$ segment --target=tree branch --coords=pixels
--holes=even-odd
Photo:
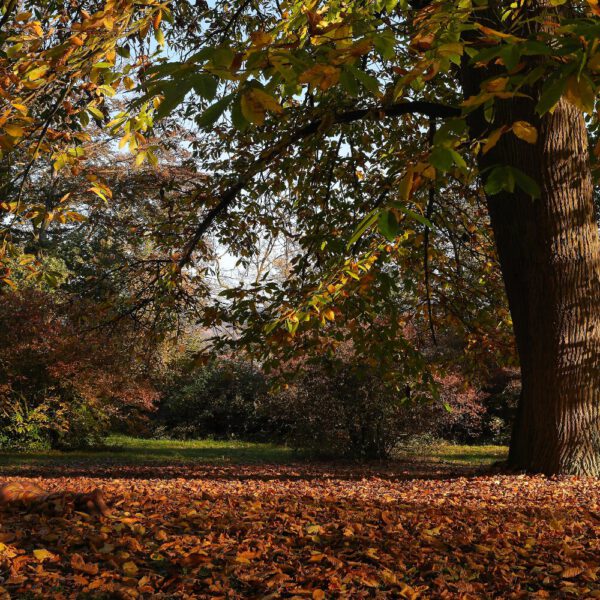
[[[458,108],[425,101],[413,101],[393,104],[379,107],[355,109],[326,115],[321,118],[311,122],[288,135],[276,144],[262,152],[259,156],[238,179],[235,183],[228,188],[220,195],[217,203],[206,215],[198,225],[192,237],[185,248],[177,266],[177,273],[190,262],[192,254],[197,245],[219,215],[225,212],[248,183],[274,159],[281,155],[294,144],[317,133],[326,127],[341,124],[348,124],[370,116],[374,118],[395,117],[407,114],[422,114],[433,119],[438,118],[442,119],[460,116],[462,110]]]

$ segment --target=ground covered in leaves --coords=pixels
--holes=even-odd
[[[493,474],[469,467],[420,462],[365,466],[303,463],[238,465],[180,464],[120,465],[87,463],[12,470],[1,481],[30,479],[45,488],[87,491],[100,486],[114,507],[114,516],[104,519],[77,513],[53,514],[13,511],[0,513],[0,597],[105,598],[413,598],[600,598],[600,485],[592,479],[559,479]]]

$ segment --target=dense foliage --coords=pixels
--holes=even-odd
[[[86,332],[86,314],[93,306],[61,305],[53,295],[34,290],[25,290],[19,293],[6,292],[0,296],[0,446],[21,448],[40,447],[79,448],[99,444],[111,427],[124,420],[132,420],[151,409],[158,394],[148,378],[147,355],[140,355],[135,336],[125,329],[100,330],[93,327]]]

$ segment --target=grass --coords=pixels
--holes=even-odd
[[[468,466],[478,466],[489,465],[506,459],[508,454],[508,449],[506,446],[488,445],[473,446],[465,445],[458,445],[447,443],[440,443],[432,446],[426,449],[426,456],[432,460]]]
[[[11,451],[0,451],[0,466],[42,466],[46,464],[61,465],[90,465],[96,463],[108,463],[129,465],[190,464],[285,464],[298,460],[302,456],[289,448],[272,444],[262,444],[238,441],[198,440],[186,441],[163,439],[145,439],[119,435],[110,435],[106,441],[106,447],[95,450],[85,450],[66,452],[55,450],[43,450],[23,452]],[[397,457],[402,460],[424,460],[436,463],[453,464],[464,466],[484,466],[505,459],[507,455],[507,448],[503,446],[479,446],[457,445],[449,443],[439,443],[428,446],[421,446],[406,450]]]
[[[288,448],[271,444],[252,443],[233,440],[229,441],[203,440],[183,441],[177,440],[136,438],[122,435],[112,435],[107,438],[105,447],[94,450],[83,450],[66,452],[55,450],[41,450],[24,452],[8,451],[0,451],[0,466],[58,464],[76,464],[102,462],[112,462],[122,464],[184,464],[188,463],[229,464],[288,463],[295,458],[295,453]]]

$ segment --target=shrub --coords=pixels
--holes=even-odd
[[[383,458],[388,456],[400,437],[399,418],[403,410],[404,393],[391,387],[377,367],[363,362],[348,352],[341,351],[332,356],[325,356],[305,363],[299,371],[292,384],[267,399],[265,410],[286,424],[286,441],[295,447],[307,450],[317,455],[362,458]]]
[[[149,410],[158,395],[141,371],[141,362],[136,360],[135,337],[123,326],[117,331],[95,329],[89,334],[82,334],[81,317],[95,307],[72,304],[61,306],[53,295],[33,290],[18,292],[3,292],[0,296],[0,427],[1,432],[0,443],[3,447],[23,448],[45,446],[69,449],[97,445],[108,430],[108,423],[133,410]]]
[[[268,420],[261,415],[260,406],[261,399],[266,393],[265,376],[248,361],[220,359],[209,364],[192,370],[176,379],[165,392],[158,413],[158,428],[164,430],[174,437],[184,439],[207,437],[223,438],[263,439],[270,436]]]

